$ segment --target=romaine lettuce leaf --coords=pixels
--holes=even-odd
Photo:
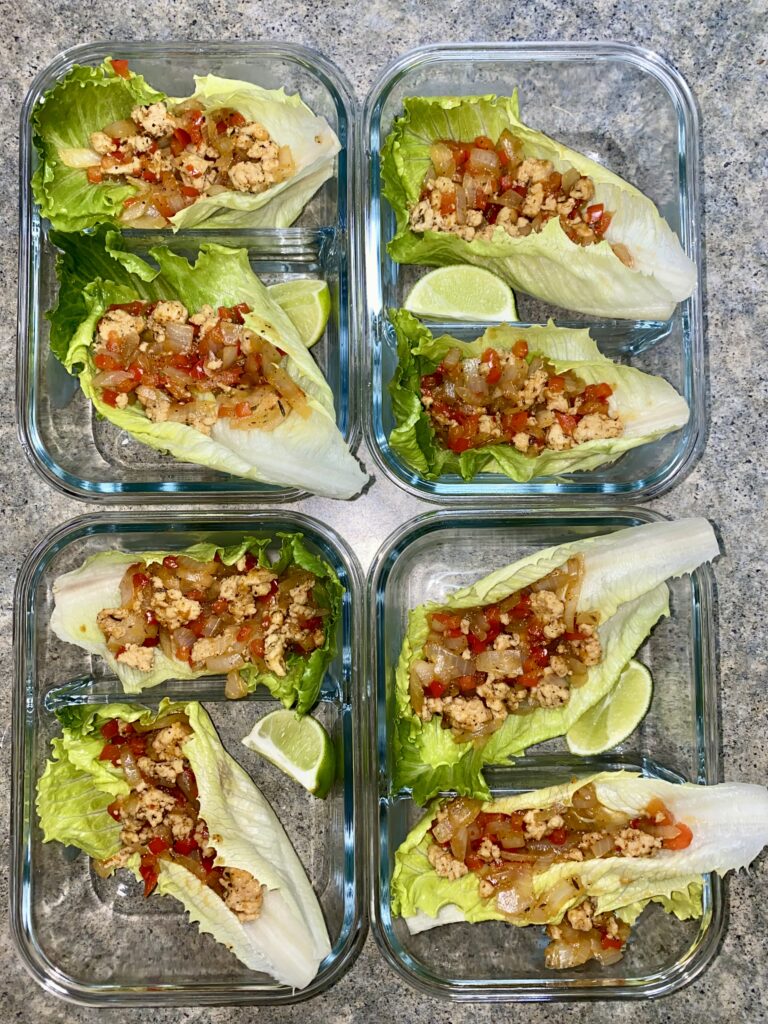
[[[551,303],[591,315],[633,319],[667,320],[678,303],[694,292],[697,268],[683,251],[678,240],[652,202],[630,184],[583,155],[521,124],[516,94],[508,98],[491,96],[405,98],[403,115],[395,121],[382,149],[382,189],[396,216],[396,233],[387,248],[395,262],[437,266],[464,263],[486,267],[513,286]],[[433,231],[414,233],[409,226],[409,207],[418,201],[422,183],[430,163],[429,146],[438,139],[470,140],[485,134],[495,141],[506,128],[523,142],[525,155],[550,160],[561,173],[568,165],[591,177],[596,187],[595,201],[615,214],[603,242],[582,247],[572,242],[561,228],[557,217],[549,220],[540,232],[513,238],[498,226],[491,239],[464,240],[453,234]],[[612,252],[611,244],[622,243],[633,257],[629,268]]]
[[[156,716],[143,707],[122,704],[81,706],[59,712],[63,730],[62,737],[53,740],[54,760],[49,762],[38,786],[37,807],[45,842],[54,840],[76,846],[97,859],[105,859],[120,850],[120,827],[105,810],[116,796],[130,791],[119,770],[97,759],[104,742],[99,730],[105,721],[114,718],[146,724],[168,713],[185,712],[194,733],[184,744],[184,752],[197,779],[201,815],[209,828],[210,843],[216,850],[215,864],[248,871],[267,887],[259,919],[243,924],[222,899],[179,863],[160,859],[157,892],[176,896],[202,931],[211,934],[252,970],[265,971],[289,987],[304,988],[311,982],[331,948],[322,911],[302,865],[274,811],[248,775],[224,749],[205,710],[199,703],[177,704],[162,701]],[[136,853],[125,866],[139,878],[139,857]]]
[[[584,712],[612,691],[628,661],[635,653],[660,617],[668,613],[668,590],[664,581],[693,571],[699,565],[718,556],[719,546],[711,525],[704,519],[688,519],[675,522],[652,523],[542,550],[494,572],[471,585],[454,592],[443,603],[421,605],[409,613],[408,625],[395,675],[394,714],[393,728],[396,772],[395,787],[411,787],[414,799],[421,804],[440,789],[455,789],[461,793],[487,796],[489,791],[481,770],[484,764],[499,764],[522,754],[531,745],[565,733]],[[501,726],[482,746],[455,742],[451,729],[443,729],[438,715],[425,724],[412,710],[409,695],[410,666],[421,657],[428,630],[428,613],[441,608],[456,609],[493,604],[532,584],[579,552],[584,558],[584,570],[577,610],[600,612],[599,635],[603,652],[602,662],[588,670],[586,683],[573,691],[567,704],[554,708],[539,708],[524,716],[509,715]]]
[[[421,322],[405,310],[393,310],[389,313],[397,335],[399,363],[389,386],[396,425],[389,438],[390,447],[405,462],[430,480],[453,472],[468,481],[479,473],[501,472],[518,482],[580,470],[589,470],[616,460],[627,450],[655,440],[685,425],[689,415],[687,403],[667,381],[632,367],[616,364],[602,355],[587,331],[557,327],[550,321],[547,326],[520,327],[505,325],[490,328],[472,343],[460,342],[448,335],[435,338]],[[420,377],[433,372],[451,348],[460,348],[463,357],[480,357],[487,347],[508,352],[520,338],[528,342],[530,357],[543,356],[551,362],[558,374],[572,369],[586,384],[608,382],[613,389],[612,401],[624,424],[624,433],[618,438],[587,441],[567,451],[545,450],[531,458],[508,444],[491,445],[457,454],[441,446],[420,399]]]
[[[54,607],[50,624],[55,636],[103,658],[119,679],[126,693],[138,693],[170,679],[195,679],[212,673],[193,669],[188,662],[166,656],[159,647],[155,649],[154,666],[150,672],[143,672],[117,661],[107,648],[104,636],[97,624],[97,615],[102,609],[120,607],[120,582],[128,566],[138,562],[148,565],[161,561],[170,551],[136,552],[106,551],[87,559],[81,567],[58,577],[54,583]],[[246,536],[239,544],[226,547],[209,544],[199,544],[180,552],[203,561],[212,560],[217,553],[225,564],[232,565],[244,554],[253,553],[262,565],[280,573],[289,565],[295,564],[314,573],[318,579],[314,592],[318,605],[329,609],[323,646],[308,655],[293,651],[286,656],[286,675],[281,678],[250,663],[239,670],[250,692],[262,684],[287,707],[296,706],[297,713],[304,715],[316,702],[325,673],[336,654],[336,636],[344,588],[330,565],[310,551],[299,534],[278,533],[279,549],[273,562],[267,550],[273,541]]]
[[[687,784],[678,785],[625,772],[607,772],[562,785],[484,803],[483,811],[501,813],[545,807],[557,802],[569,804],[575,790],[592,781],[600,801],[614,810],[640,815],[653,797],[660,797],[676,818],[691,827],[694,836],[687,850],[662,850],[651,858],[614,857],[558,862],[534,876],[534,894],[542,898],[562,879],[574,879],[579,883],[572,900],[559,907],[549,922],[560,921],[567,909],[588,897],[595,903],[597,913],[613,912],[631,924],[649,901],[657,902],[680,919],[701,916],[702,875],[713,871],[721,875],[748,866],[768,842],[768,791],[759,785],[727,784],[706,787]],[[436,799],[396,852],[391,891],[393,914],[405,917],[411,931],[421,931],[440,924],[458,921],[508,920],[520,927],[532,923],[525,913],[508,919],[498,910],[494,900],[480,899],[477,878],[471,873],[453,881],[438,876],[427,860],[427,850],[432,841],[429,830],[440,801]]]
[[[44,96],[33,112],[33,138],[40,160],[32,182],[33,194],[43,214],[57,230],[78,231],[103,223],[117,224],[124,200],[138,191],[133,184],[90,184],[84,171],[65,167],[59,152],[65,149],[90,147],[90,134],[118,120],[130,118],[133,107],[160,101],[180,103],[189,98],[173,99],[151,88],[141,76],[131,73],[127,79],[116,75],[108,58],[98,67],[76,66]],[[268,90],[251,83],[208,76],[196,77],[194,97],[205,110],[231,105],[247,117],[261,122],[281,145],[290,145],[296,169],[292,177],[259,194],[230,191],[201,199],[171,219],[172,229],[200,227],[288,227],[299,215],[310,198],[333,173],[335,157],[340,148],[339,140],[324,118],[315,116],[297,95],[286,95],[284,89]]]
[[[238,476],[284,486],[298,486],[329,497],[348,498],[357,493],[368,480],[348,448],[336,424],[333,393],[292,322],[251,269],[246,249],[233,250],[216,244],[203,245],[194,266],[162,246],[149,251],[160,268],[156,270],[138,256],[124,250],[118,233],[103,229],[92,237],[52,234],[52,239],[63,251],[59,261],[60,301],[51,315],[51,348],[69,371],[78,375],[82,389],[99,414],[144,443],[179,459]],[[307,395],[309,417],[294,412],[272,431],[233,429],[225,418],[218,419],[208,435],[184,423],[150,421],[139,403],[120,410],[105,403],[92,380],[97,371],[90,357],[96,325],[110,304],[163,298],[179,300],[192,311],[207,303],[215,308],[246,302],[253,311],[245,316],[245,325],[286,353],[283,367]]]

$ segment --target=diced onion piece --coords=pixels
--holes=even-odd
[[[593,957],[593,949],[589,934],[577,931],[564,923],[560,923],[559,927],[562,937],[550,943],[545,950],[545,966],[550,969],[563,969],[572,968],[585,963]]]
[[[579,171],[575,168],[571,168],[562,175],[561,188],[564,194],[568,195],[581,176]]]
[[[412,670],[416,675],[420,683],[424,686],[428,685],[431,682],[434,675],[434,667],[427,662],[422,660],[416,660],[412,666]]]
[[[468,843],[468,835],[466,827],[459,827],[454,833],[450,841],[450,845],[452,854],[456,860],[463,862],[467,853]]]
[[[509,677],[520,674],[522,667],[521,653],[517,650],[497,651],[493,650],[483,652],[477,656],[475,665],[479,672],[491,672],[497,675]]]
[[[590,848],[591,857],[600,858],[613,851],[614,847],[614,840],[610,837],[603,837],[591,843]]]
[[[424,690],[418,676],[412,667],[409,679],[409,694],[411,706],[417,715],[421,715],[424,705]]]
[[[222,363],[222,369],[229,369],[236,361],[240,352],[236,345],[225,345],[221,353]]]
[[[519,209],[524,204],[524,197],[518,192],[513,189],[509,189],[496,198],[495,201],[501,205],[514,209]]]
[[[482,802],[476,799],[465,797],[458,797],[447,805],[448,818],[454,830],[465,827],[475,820],[480,812]]]
[[[67,168],[82,169],[86,169],[93,166],[100,166],[101,162],[101,157],[94,151],[89,148],[63,148],[58,150],[58,154],[61,161]]]
[[[162,716],[154,721],[143,726],[138,719],[132,723],[135,731],[138,733],[145,733],[161,729],[174,724],[181,724],[188,725],[189,721],[187,714],[177,713]]]
[[[111,123],[102,129],[103,133],[114,139],[125,139],[136,135],[137,127],[133,121],[128,119],[122,119]]]
[[[455,190],[456,220],[459,225],[464,225],[466,222],[467,200],[465,191],[462,186],[458,185]]]
[[[131,227],[135,229],[149,229],[154,230],[164,228],[167,224],[166,219],[160,215],[152,216],[146,215],[130,221]],[[124,221],[125,218],[120,219]]]
[[[629,249],[622,243],[612,243],[611,248],[618,259],[626,266],[631,269],[634,265],[634,259]]]
[[[131,787],[136,786],[143,781],[141,773],[139,770],[136,757],[127,745],[123,745],[120,751],[120,761],[123,773],[127,781]]]
[[[172,636],[173,643],[176,648],[191,648],[194,644],[197,638],[195,634],[188,628],[183,626],[174,630]]]
[[[264,367],[264,375],[267,380],[290,404],[299,414],[306,418],[310,413],[304,392],[280,366],[267,364]]]
[[[478,147],[473,147],[470,152],[469,159],[467,165],[467,170],[471,175],[494,176],[499,173],[500,165],[500,160],[498,155],[495,151],[482,149]]]
[[[245,663],[241,653],[236,650],[226,654],[217,655],[210,657],[205,660],[205,667],[212,672],[221,672],[228,673],[233,669],[242,667]]]
[[[448,146],[440,142],[435,142],[430,146],[429,153],[430,159],[438,176],[445,176],[452,177],[456,170],[456,166],[452,151]]]
[[[130,223],[144,217],[147,213],[148,205],[146,201],[141,200],[131,203],[124,207],[121,216],[121,220],[127,223]]]
[[[466,673],[465,663],[462,658],[433,643],[427,643],[425,647],[424,653],[433,664],[434,675],[441,681],[446,683]]]
[[[194,341],[194,329],[192,325],[171,322],[165,325],[165,334],[164,347],[168,350],[177,353],[185,353],[192,349]]]
[[[99,389],[118,389],[124,384],[128,382],[134,382],[134,378],[132,372],[121,370],[106,371],[95,374],[92,380],[92,384]]]
[[[497,150],[501,150],[507,158],[508,164],[516,164],[521,162],[523,158],[523,143],[513,135],[508,129],[504,129],[499,137],[496,146]]]
[[[239,672],[233,669],[227,673],[225,688],[225,697],[229,699],[239,699],[247,695],[248,691],[247,684]]]

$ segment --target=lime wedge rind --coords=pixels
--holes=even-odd
[[[518,320],[513,292],[506,283],[486,269],[467,265],[453,265],[435,269],[418,280],[405,298],[404,309],[418,316],[463,321],[495,323]]]
[[[331,740],[323,725],[311,716],[298,717],[292,710],[278,709],[266,715],[256,723],[251,731],[242,741],[244,745],[266,759],[315,796],[322,798],[327,795],[333,783],[335,775],[335,755]]]
[[[268,286],[269,297],[278,304],[292,321],[307,348],[311,348],[323,335],[331,310],[330,290],[326,282],[313,279],[300,279],[292,281],[282,282]]]

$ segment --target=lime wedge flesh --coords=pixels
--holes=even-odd
[[[307,348],[311,347],[323,336],[331,308],[330,293],[327,282],[309,279],[300,279],[293,281],[283,282],[269,286],[268,291],[270,298],[281,306],[293,323]]]
[[[414,314],[448,319],[487,322],[518,321],[513,292],[506,283],[489,271],[478,267],[463,265],[440,267],[428,273],[415,284],[405,299],[404,308]]]
[[[298,717],[292,710],[278,709],[268,714],[258,721],[250,732],[242,741],[245,746],[264,757],[317,797],[325,797],[333,784],[335,762],[334,749],[327,731],[318,721],[310,716]]]
[[[602,700],[587,711],[575,722],[566,735],[566,742],[571,753],[581,756],[595,755],[615,747],[632,733],[646,714],[650,705],[652,693],[652,679],[649,670],[639,662],[631,660],[624,669],[615,687]]]

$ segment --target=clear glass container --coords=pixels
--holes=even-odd
[[[692,467],[704,445],[707,423],[698,196],[698,119],[692,94],[681,75],[659,55],[629,44],[565,42],[430,45],[412,51],[388,66],[375,84],[366,102],[360,145],[363,203],[369,215],[363,229],[362,290],[364,294],[365,365],[362,371],[364,427],[368,444],[381,469],[399,486],[429,501],[474,504],[480,499],[519,498],[562,501],[647,499],[666,491]],[[700,270],[696,290],[665,323],[591,318],[548,305],[521,293],[516,297],[521,324],[544,323],[551,316],[559,326],[588,326],[605,356],[665,378],[687,399],[691,412],[688,424],[676,433],[625,453],[617,462],[589,471],[516,483],[501,474],[481,474],[467,483],[455,474],[428,481],[393,453],[387,440],[395,424],[387,386],[397,365],[396,340],[386,310],[402,306],[410,289],[431,268],[393,263],[385,249],[395,230],[394,214],[381,194],[380,151],[394,120],[401,114],[405,96],[509,94],[518,87],[522,121],[602,163],[637,186],[655,202]],[[427,319],[430,330],[468,340],[478,337],[488,325]]]
[[[352,119],[356,105],[349,85],[335,66],[315,51],[294,44],[228,42],[148,43],[134,41],[80,45],[64,52],[36,78],[26,98],[21,114],[21,183],[17,411],[20,440],[35,469],[57,489],[78,498],[125,502],[232,501],[286,501],[298,497],[300,490],[261,484],[179,461],[145,446],[111,423],[99,419],[74,379],[50,353],[47,313],[55,304],[59,288],[55,272],[56,250],[49,238],[49,223],[41,217],[31,195],[30,180],[38,162],[31,136],[30,118],[37,100],[76,64],[98,64],[107,56],[122,56],[155,87],[177,97],[193,91],[193,75],[211,73],[298,93],[309,107],[328,121],[341,142],[334,175],[320,188],[292,227],[281,229],[202,229],[182,231],[124,231],[129,247],[141,254],[161,243],[191,259],[205,241],[247,248],[253,269],[266,284],[303,278],[327,280],[333,305],[325,333],[312,351],[333,391],[338,426],[352,448],[358,442],[356,362],[351,332],[355,319],[355,293],[351,286],[355,209],[352,199]]]
[[[327,988],[347,970],[361,946],[366,932],[366,839],[363,788],[368,766],[361,680],[363,637],[361,572],[354,556],[334,531],[305,516],[283,511],[237,514],[146,512],[88,515],[56,528],[31,553],[18,576],[15,609],[16,670],[14,704],[11,911],[13,937],[25,967],[48,992],[81,1004],[105,1006],[224,1004],[284,1004],[309,998]],[[305,868],[322,907],[333,948],[316,977],[303,991],[294,991],[244,967],[228,950],[190,923],[180,903],[169,897],[142,898],[141,888],[125,870],[106,880],[97,877],[86,854],[53,841],[44,845],[35,809],[36,786],[50,755],[50,739],[61,732],[53,711],[64,705],[128,700],[155,708],[163,697],[203,700],[225,746],[256,782],[280,818]],[[315,799],[274,766],[239,743],[259,717],[280,706],[263,688],[239,702],[225,699],[222,677],[164,684],[135,696],[126,696],[109,668],[98,658],[55,637],[49,629],[53,580],[91,555],[106,550],[180,549],[205,539],[227,544],[246,533],[274,537],[278,531],[300,531],[310,549],[331,563],[345,588],[336,659],[329,668],[313,715],[326,726],[336,750],[336,779],[326,799]]]
[[[724,928],[725,900],[722,880],[713,875],[705,877],[703,918],[681,923],[654,905],[641,915],[624,959],[607,970],[590,963],[577,970],[550,972],[543,967],[544,931],[540,926],[518,928],[495,922],[443,926],[411,937],[402,919],[392,918],[389,892],[395,852],[422,813],[406,791],[396,792],[392,785],[392,708],[394,675],[410,609],[427,601],[442,601],[448,593],[540,548],[662,519],[648,509],[602,508],[594,510],[570,509],[549,513],[533,510],[442,511],[424,514],[394,533],[379,550],[369,575],[370,645],[375,692],[371,714],[376,743],[377,817],[370,826],[379,839],[371,869],[374,888],[373,932],[386,959],[405,980],[428,994],[478,1001],[636,998],[667,994],[694,979],[713,959]],[[715,662],[714,573],[705,565],[690,576],[669,581],[672,614],[659,622],[636,655],[653,673],[653,696],[649,711],[633,734],[607,754],[585,760],[569,754],[563,737],[537,745],[510,767],[487,768],[488,783],[495,796],[538,788],[594,771],[626,769],[669,780],[710,784],[719,781],[717,690]]]

